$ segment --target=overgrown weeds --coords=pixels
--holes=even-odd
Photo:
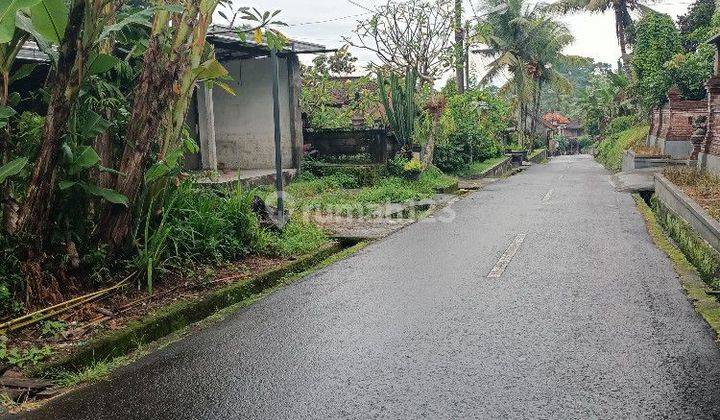
[[[622,162],[623,154],[629,149],[642,143],[649,133],[649,126],[636,126],[610,135],[598,143],[597,149],[598,153],[596,159],[610,170],[614,172],[620,171],[622,167]]]
[[[720,220],[720,176],[707,171],[699,171],[694,168],[668,168],[663,173],[671,182],[679,187],[705,209],[714,218]]]

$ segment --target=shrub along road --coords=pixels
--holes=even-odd
[[[33,414],[39,418],[88,418],[383,417],[674,417],[720,417],[720,354],[712,333],[690,305],[666,256],[653,246],[631,196],[613,191],[607,180],[608,173],[587,156],[554,158],[549,165],[537,165],[522,174],[497,182],[455,203],[451,222],[447,213],[413,225],[234,314],[219,323],[119,370],[109,379],[52,401]]]

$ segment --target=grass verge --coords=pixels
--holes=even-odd
[[[636,126],[610,135],[601,141],[597,147],[597,154],[596,159],[611,171],[616,172],[620,171],[622,167],[622,161],[625,151],[635,146],[642,144],[649,132],[649,126],[644,125],[642,126]]]
[[[715,332],[716,336],[720,336],[720,304],[714,297],[707,294],[707,287],[700,277],[698,272],[681,251],[666,235],[652,210],[639,195],[633,194],[638,210],[644,218],[648,232],[656,246],[668,255],[680,279],[681,285],[692,302],[696,310],[705,320]]]
[[[307,175],[293,182],[287,187],[288,205],[298,210],[307,211],[334,212],[356,216],[368,216],[381,205],[389,203],[402,203],[407,201],[428,199],[438,192],[448,193],[457,190],[458,179],[444,174],[436,168],[432,167],[422,173],[418,180],[412,180],[391,176],[378,179],[373,185],[365,186],[356,178],[350,174],[342,173],[319,177]]]
[[[100,361],[108,361],[127,354],[144,345],[182,329],[215,313],[222,309],[233,305],[274,286],[282,283],[285,277],[307,269],[341,250],[339,243],[329,243],[309,254],[258,275],[247,281],[237,283],[211,293],[197,300],[185,301],[167,306],[119,330],[110,332],[81,345],[72,353],[62,358],[39,364],[30,369],[29,374],[36,376],[43,376],[49,373],[60,371],[79,371]]]
[[[58,385],[69,388],[75,386],[89,384],[105,378],[113,371],[120,367],[125,366],[155,350],[161,349],[178,340],[189,333],[206,327],[225,318],[239,309],[250,305],[273,293],[279,289],[308,276],[336,262],[346,258],[366,247],[369,242],[362,241],[354,245],[332,254],[312,266],[301,271],[288,273],[278,279],[276,284],[266,289],[250,295],[240,301],[219,310],[207,317],[191,325],[185,327],[152,343],[146,343],[138,346],[136,350],[126,355],[112,358],[97,359],[86,365],[75,369],[59,368],[52,372],[52,377]]]
[[[506,160],[508,158],[505,156],[498,156],[500,157],[490,158],[485,160],[481,162],[475,162],[469,165],[456,173],[457,176],[463,178],[470,178],[477,177],[482,175],[491,168]]]

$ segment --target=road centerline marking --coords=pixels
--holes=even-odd
[[[527,234],[518,234],[510,245],[506,250],[501,256],[493,268],[487,276],[487,278],[500,278],[513,258],[516,254],[524,241]]]
[[[553,188],[552,190],[551,188],[545,195],[542,200],[543,203],[546,203],[551,199],[554,192]]]

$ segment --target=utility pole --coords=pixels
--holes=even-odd
[[[276,180],[277,202],[277,216],[281,226],[285,225],[283,177],[282,164],[281,134],[280,119],[279,88],[279,69],[277,53],[273,48],[270,52],[270,59],[272,78],[273,110],[274,132],[275,154]]]
[[[465,90],[465,86],[464,79],[465,79],[464,70],[465,64],[464,35],[462,15],[462,0],[455,0],[454,15],[455,47],[454,45],[455,61],[456,84],[458,93],[462,94]]]

